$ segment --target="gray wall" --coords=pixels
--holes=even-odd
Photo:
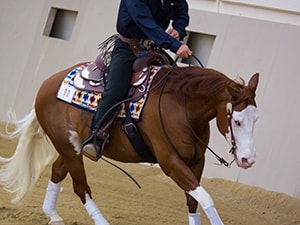
[[[299,73],[300,45],[300,26],[283,24],[233,16],[216,14],[207,12],[202,12],[192,18],[197,21],[203,21],[191,25],[189,29],[217,35],[209,60],[208,67],[216,68],[233,78],[240,76],[247,79],[256,72],[260,72],[260,80],[257,92],[257,100],[260,116],[255,129],[255,139],[257,151],[257,163],[250,169],[245,171],[236,167],[231,168],[230,170],[213,166],[214,159],[209,153],[205,173],[206,177],[220,177],[269,189],[274,191],[283,192],[299,198],[300,194],[300,167],[299,148],[298,144],[300,121],[298,117],[298,110],[300,110],[299,91],[300,80]],[[230,148],[214,128],[211,137],[211,146],[229,160],[229,156],[223,149]],[[212,127],[215,128],[215,122],[212,122]]]
[[[0,77],[0,81],[3,85],[0,91],[2,105],[0,109],[0,119],[6,120],[7,109],[11,107],[15,108],[18,115],[22,116],[31,110],[33,100],[38,89],[43,80],[56,72],[79,62],[84,61],[92,60],[96,57],[98,44],[110,35],[115,33],[115,20],[117,8],[117,2],[113,2],[103,1],[100,5],[98,1],[66,1],[44,0],[39,1],[31,0],[27,1],[15,0],[5,0],[0,2],[0,24],[1,30],[0,39],[1,59],[2,73]],[[63,40],[43,35],[50,7],[54,7],[78,11],[76,22],[70,40]]]
[[[223,1],[191,0],[191,23],[188,30],[195,34],[199,34],[199,41],[193,41],[193,51],[202,57],[207,67],[211,67],[226,73],[230,78],[235,78],[239,75],[247,80],[253,73],[260,72],[260,81],[257,93],[257,101],[259,108],[260,116],[255,129],[255,137],[257,152],[257,163],[250,169],[245,171],[234,166],[230,169],[213,165],[216,160],[207,152],[207,162],[205,170],[205,177],[219,177],[265,188],[272,191],[283,192],[300,199],[300,163],[298,139],[300,122],[298,116],[300,105],[298,98],[300,81],[299,74],[300,44],[300,30],[299,23],[295,22],[295,18],[299,19],[298,4],[294,11],[281,10],[263,7],[248,7],[248,3],[241,11],[241,3],[247,0],[240,0],[237,5],[232,4],[233,1]],[[0,63],[2,70],[0,77],[0,100],[1,104],[0,113],[0,120],[8,120],[7,111],[11,108],[15,108],[18,118],[26,115],[31,109],[35,95],[42,81],[54,73],[82,61],[93,60],[97,54],[97,45],[111,34],[115,33],[115,20],[119,1],[104,1],[88,0],[84,1],[74,0],[30,0],[26,1],[16,0],[1,0],[0,5],[0,44],[1,58]],[[51,7],[78,11],[77,18],[70,40],[65,40],[53,38],[43,34]],[[211,147],[229,160],[230,156],[227,151],[230,147],[216,130],[215,121],[212,121]],[[288,2],[296,3],[290,0]]]

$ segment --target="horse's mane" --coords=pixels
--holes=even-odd
[[[174,93],[178,93],[182,94],[187,95],[195,94],[205,96],[210,96],[220,94],[228,85],[232,84],[236,85],[240,87],[244,86],[244,82],[240,77],[239,81],[234,81],[230,79],[224,74],[212,69],[206,69],[198,67],[174,67],[169,77],[168,83],[168,87],[166,89],[167,92],[171,91]]]

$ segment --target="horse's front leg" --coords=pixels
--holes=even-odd
[[[201,223],[200,213],[201,212],[197,211],[198,207],[198,202],[191,196],[187,193],[185,193],[187,201],[188,211],[188,217],[189,225],[200,225]],[[198,156],[193,158],[192,163],[189,164],[189,167],[192,171],[198,182],[199,184],[201,179],[204,166],[205,160],[204,154],[199,154]],[[201,149],[203,150],[199,152],[205,152],[205,149]]]
[[[188,207],[189,211],[189,225],[200,225],[200,212],[197,212],[198,204],[199,203],[209,220],[212,225],[222,225],[223,223],[220,218],[214,206],[214,202],[210,196],[203,187],[204,186],[198,186],[194,189],[191,189],[191,191],[186,192],[187,202]],[[203,154],[197,161],[196,159],[197,163],[189,166],[192,171],[198,182],[199,183],[201,178],[204,166],[205,157]]]
[[[188,214],[189,225],[200,225],[201,223],[200,216],[200,212],[197,212],[197,209],[198,201],[199,203],[206,214],[211,224],[215,225],[222,225],[223,223],[220,218],[214,206],[213,200],[210,196],[202,186],[201,187],[199,185],[199,189],[200,188],[202,193],[197,197],[197,200],[189,194],[186,195],[187,199],[187,203],[189,208],[189,216]]]
[[[161,159],[160,165],[164,172],[172,178],[188,195],[193,198],[188,198],[189,214],[189,220],[190,225],[200,225],[200,215],[196,211],[198,202],[206,214],[212,225],[222,225],[223,223],[220,218],[214,206],[213,200],[203,187],[199,185],[199,180],[192,171],[192,169],[187,166],[176,154],[168,154],[168,156],[165,160]]]
[[[64,165],[63,161],[61,156],[59,156],[52,166],[52,172],[51,179],[49,180],[43,205],[43,210],[46,215],[46,216],[50,218],[50,220],[49,224],[62,225],[64,225],[63,219],[57,214],[56,209],[56,205],[58,196],[61,191],[61,182],[66,176],[68,172]]]
[[[200,212],[197,212],[198,204],[198,203],[193,197],[186,193],[186,196],[188,208],[189,214],[188,212],[188,217],[189,225],[200,225],[201,223]]]
[[[214,206],[213,200],[203,187],[198,185],[197,187],[186,192],[187,203],[189,211],[188,220],[189,218],[189,225],[201,225],[200,218],[200,212],[197,212],[198,204],[199,203],[203,210],[206,214],[211,224],[216,225],[222,225],[223,223],[220,218]],[[205,162],[205,149],[203,145],[196,147],[197,151],[193,158],[190,158],[189,163],[189,167],[193,173],[197,180],[199,185],[201,179],[204,166]],[[199,137],[207,144],[209,140],[209,126],[207,126],[206,131]]]
[[[197,211],[198,207],[198,202],[191,196],[187,193],[185,192],[187,202],[188,210],[188,217],[189,225],[200,225],[201,223],[200,213],[201,212]],[[204,166],[204,154],[203,156],[198,158],[198,160],[192,160],[195,162],[191,164],[193,165],[189,165],[189,166],[192,171],[198,182],[199,184],[201,178]]]
[[[198,202],[204,211],[209,220],[212,225],[223,225],[223,223],[214,205],[214,203],[211,197],[208,193],[202,186],[199,186],[195,189],[187,192],[190,196],[186,197],[188,198],[188,203],[189,207],[195,204],[195,202]],[[189,216],[189,225],[200,225],[200,213],[191,213],[190,211]]]

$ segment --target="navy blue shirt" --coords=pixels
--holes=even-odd
[[[185,28],[189,25],[188,5],[186,0],[164,0],[163,6],[161,0],[121,0],[117,22],[117,32],[128,38],[147,39],[151,39],[158,45],[166,49],[170,49],[172,52],[176,53],[181,44],[180,42],[166,33],[166,30],[172,20],[172,27],[179,32],[181,41],[186,35]]]

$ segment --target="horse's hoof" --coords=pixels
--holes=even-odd
[[[50,225],[65,225],[63,221],[51,221],[47,224]]]

